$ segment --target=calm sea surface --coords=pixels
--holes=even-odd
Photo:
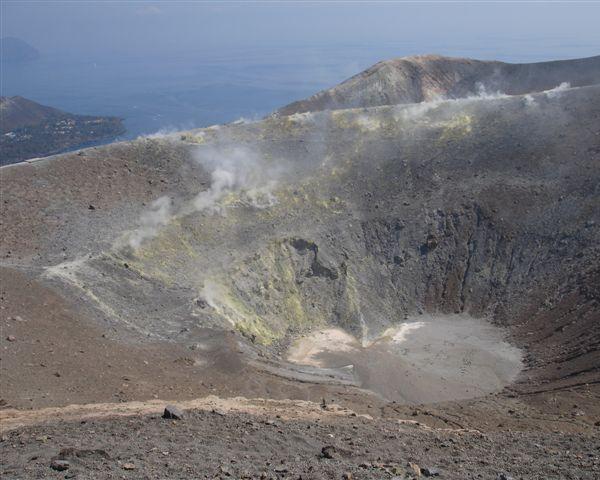
[[[592,46],[568,44],[541,39],[534,44],[520,45],[517,39],[511,45],[503,41],[500,47],[445,46],[389,45],[375,48],[356,45],[324,47],[241,49],[218,51],[199,51],[156,57],[146,56],[142,57],[64,58],[48,55],[30,63],[2,65],[2,95],[20,95],[72,113],[121,116],[128,131],[122,138],[126,139],[163,130],[179,130],[233,121],[240,118],[258,118],[289,102],[305,97],[323,88],[331,86],[383,59],[420,53],[434,53],[518,62],[524,62],[598,54]]]

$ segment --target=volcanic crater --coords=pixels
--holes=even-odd
[[[430,56],[381,63],[335,88],[289,106],[260,121],[241,122],[93,148],[2,168],[2,319],[3,325],[2,394],[6,403],[19,409],[164,397],[190,399],[207,394],[316,401],[331,396],[352,407],[377,402],[420,405],[485,396],[498,391],[519,398],[598,385],[600,361],[600,58],[522,66]],[[55,369],[61,381],[48,376]]]

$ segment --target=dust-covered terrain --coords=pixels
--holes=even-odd
[[[415,57],[377,66],[331,90],[337,103],[294,104],[258,122],[242,122],[104,146],[2,168],[2,311],[2,467],[5,478],[73,477],[82,478],[194,478],[198,477],[383,478],[437,475],[446,478],[593,478],[599,474],[600,264],[600,66],[597,58],[521,66],[436,57]],[[180,402],[188,410],[183,420],[160,419],[163,405]],[[435,87],[436,95],[405,96],[406,81]],[[374,70],[379,81],[363,84]]]

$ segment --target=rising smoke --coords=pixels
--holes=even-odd
[[[283,161],[274,162],[247,146],[234,145],[233,142],[225,142],[215,146],[198,146],[192,159],[205,170],[210,171],[211,183],[209,188],[200,192],[190,200],[182,201],[176,209],[174,203],[169,197],[163,196],[154,201],[148,210],[141,215],[138,228],[128,234],[127,243],[132,249],[137,249],[146,241],[156,236],[162,227],[166,226],[174,217],[199,212],[226,215],[226,210],[222,201],[230,195],[236,195],[238,203],[256,208],[266,208],[273,205],[276,200],[272,192],[284,174],[285,169]]]
[[[281,161],[277,163],[271,162],[264,156],[246,146],[233,146],[227,144],[219,147],[204,146],[197,149],[195,159],[203,168],[211,171],[211,185],[209,189],[201,192],[194,198],[192,206],[194,211],[206,211],[212,213],[224,213],[223,207],[218,202],[233,192],[238,195],[240,201],[258,208],[262,208],[272,205],[274,201],[273,190],[284,171],[284,165]]]
[[[502,99],[512,97],[501,91],[489,91],[485,85],[478,82],[476,85],[477,92],[460,98],[450,98],[440,95],[430,100],[414,104],[403,104],[396,106],[394,116],[396,120],[406,120],[424,115],[445,103],[452,102],[458,103],[473,101],[481,101]],[[565,91],[572,87],[569,82],[563,82],[554,88],[539,92],[538,94],[546,98],[551,99],[559,97]],[[522,96],[526,106],[532,106],[536,105],[534,94],[526,94]]]
[[[151,204],[150,209],[141,215],[139,228],[132,232],[129,237],[129,244],[132,248],[136,249],[140,247],[144,240],[154,237],[162,226],[168,224],[172,216],[172,200],[168,197],[164,196],[157,199]]]

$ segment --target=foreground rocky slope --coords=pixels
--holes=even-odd
[[[515,405],[498,402],[493,409],[475,411],[481,416],[497,422],[491,430],[481,426],[481,418],[476,420],[477,428],[469,427],[469,420],[461,416],[462,426],[454,422],[456,416],[442,415],[448,423],[434,417],[436,411],[425,408],[411,413],[392,406],[357,415],[350,411],[333,411],[331,404],[323,410],[317,406],[278,402],[216,401],[209,398],[199,410],[187,412],[182,421],[161,419],[159,412],[132,417],[73,420],[56,425],[28,427],[6,433],[1,445],[3,478],[222,478],[245,478],[386,479],[395,478],[408,479],[433,477],[443,479],[511,478],[542,479],[596,479],[600,471],[598,434],[591,429],[584,432],[559,432],[565,422],[536,410],[526,411],[530,415],[540,415],[550,423],[534,429],[514,411]],[[49,465],[67,469],[62,471],[54,471]],[[570,420],[577,425],[577,416]],[[527,428],[519,428],[519,421]]]
[[[563,443],[560,431],[580,432],[582,446],[597,428],[600,354],[600,248],[600,86],[563,87],[520,95],[496,95],[411,104],[276,115],[259,122],[241,123],[102,147],[3,168],[2,241],[2,393],[5,404],[19,408],[156,398],[189,399],[209,394],[335,402],[360,412],[387,411],[396,422],[412,415],[438,429],[443,424],[502,432],[493,445],[509,442],[505,428],[548,429],[550,450]],[[523,370],[502,392],[467,401],[490,392],[472,385],[460,391],[432,392],[430,385],[442,383],[400,366],[392,394],[374,388],[357,365],[340,364],[325,368],[287,362],[288,347],[299,338],[324,329],[344,332],[364,347],[386,341],[425,319],[432,328],[464,321],[493,322],[523,354]],[[490,370],[449,342],[437,352],[425,345],[417,353],[439,369],[438,378],[444,378],[449,358],[463,361],[457,374],[466,379],[490,374]],[[597,451],[583,452],[591,460],[565,462],[583,479],[597,464]],[[569,79],[595,78],[594,60],[583,60]],[[544,463],[539,478],[565,478],[567,470]],[[464,469],[444,466],[450,479],[480,474],[473,465]],[[540,435],[526,433],[519,441],[534,453]],[[477,434],[469,433],[469,457],[485,443]],[[370,451],[355,458],[404,465],[410,458],[374,460]],[[388,423],[362,428],[383,440]],[[428,403],[445,400],[423,414],[408,405]],[[235,416],[231,432],[245,431],[245,418]],[[339,465],[361,473],[351,454]],[[138,427],[152,435],[152,420],[144,417]],[[291,434],[305,427],[288,423],[280,429]],[[407,359],[412,346],[410,335],[401,344]],[[288,472],[307,474],[296,459]],[[490,475],[501,467],[495,459],[483,473]],[[110,432],[120,429],[113,421],[101,424]],[[414,458],[441,464],[440,456]],[[343,472],[326,470],[323,475],[340,477]],[[369,470],[367,478],[388,474]],[[530,464],[516,473],[532,472]]]

